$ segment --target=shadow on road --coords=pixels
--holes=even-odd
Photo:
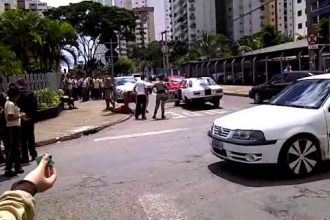
[[[222,161],[208,165],[209,170],[214,174],[229,181],[246,186],[251,187],[264,187],[271,186],[294,185],[301,184],[323,180],[330,179],[330,170],[325,168],[330,166],[329,162],[323,165],[322,165],[318,172],[309,177],[296,179],[290,178],[285,175],[279,170],[277,166],[273,165],[254,165],[238,164],[230,163]]]

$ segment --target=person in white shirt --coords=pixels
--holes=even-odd
[[[140,115],[142,115],[142,120],[146,120],[146,115],[145,117],[146,112],[147,96],[148,93],[147,88],[147,84],[145,80],[145,76],[142,75],[140,80],[138,80],[134,88],[135,91],[137,96],[136,101],[136,105],[135,116],[136,120],[138,120]]]
[[[26,115],[25,113],[21,113],[19,108],[16,103],[19,97],[19,90],[15,85],[11,85],[7,93],[9,99],[6,101],[4,110],[5,114],[6,124],[8,132],[8,157],[6,161],[5,176],[12,177],[19,173],[23,173],[25,171],[21,168],[20,159],[20,144],[19,140],[20,140],[21,119],[25,119]],[[15,172],[12,171],[12,165],[14,164]]]

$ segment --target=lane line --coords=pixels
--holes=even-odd
[[[173,200],[176,199],[170,197],[163,194],[148,194],[140,197],[139,200],[149,220],[183,220],[187,219],[182,215],[182,213],[178,211]]]
[[[178,128],[180,129],[165,130],[149,132],[139,133],[127,135],[123,135],[108,137],[99,138],[94,140],[96,142],[100,142],[104,141],[113,140],[123,139],[139,137],[148,136],[158,135],[172,133],[183,131],[185,131],[190,129],[192,128]]]

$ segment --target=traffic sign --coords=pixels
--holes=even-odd
[[[318,43],[318,34],[316,33],[309,33],[307,37],[307,42],[308,40],[309,45],[313,45]]]

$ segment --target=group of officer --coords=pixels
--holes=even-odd
[[[142,75],[140,80],[138,80],[134,88],[135,91],[137,96],[136,98],[136,102],[135,119],[138,120],[140,115],[142,115],[142,120],[146,120],[146,114],[147,110],[146,110],[149,99],[148,95],[149,95],[148,85],[146,81],[145,82],[145,77],[146,76]],[[152,91],[156,93],[156,104],[153,116],[152,118],[156,120],[159,107],[161,107],[161,119],[166,119],[165,114],[165,105],[168,98],[168,89],[164,81],[164,76],[160,76],[158,82],[154,84],[153,88],[152,86]]]

